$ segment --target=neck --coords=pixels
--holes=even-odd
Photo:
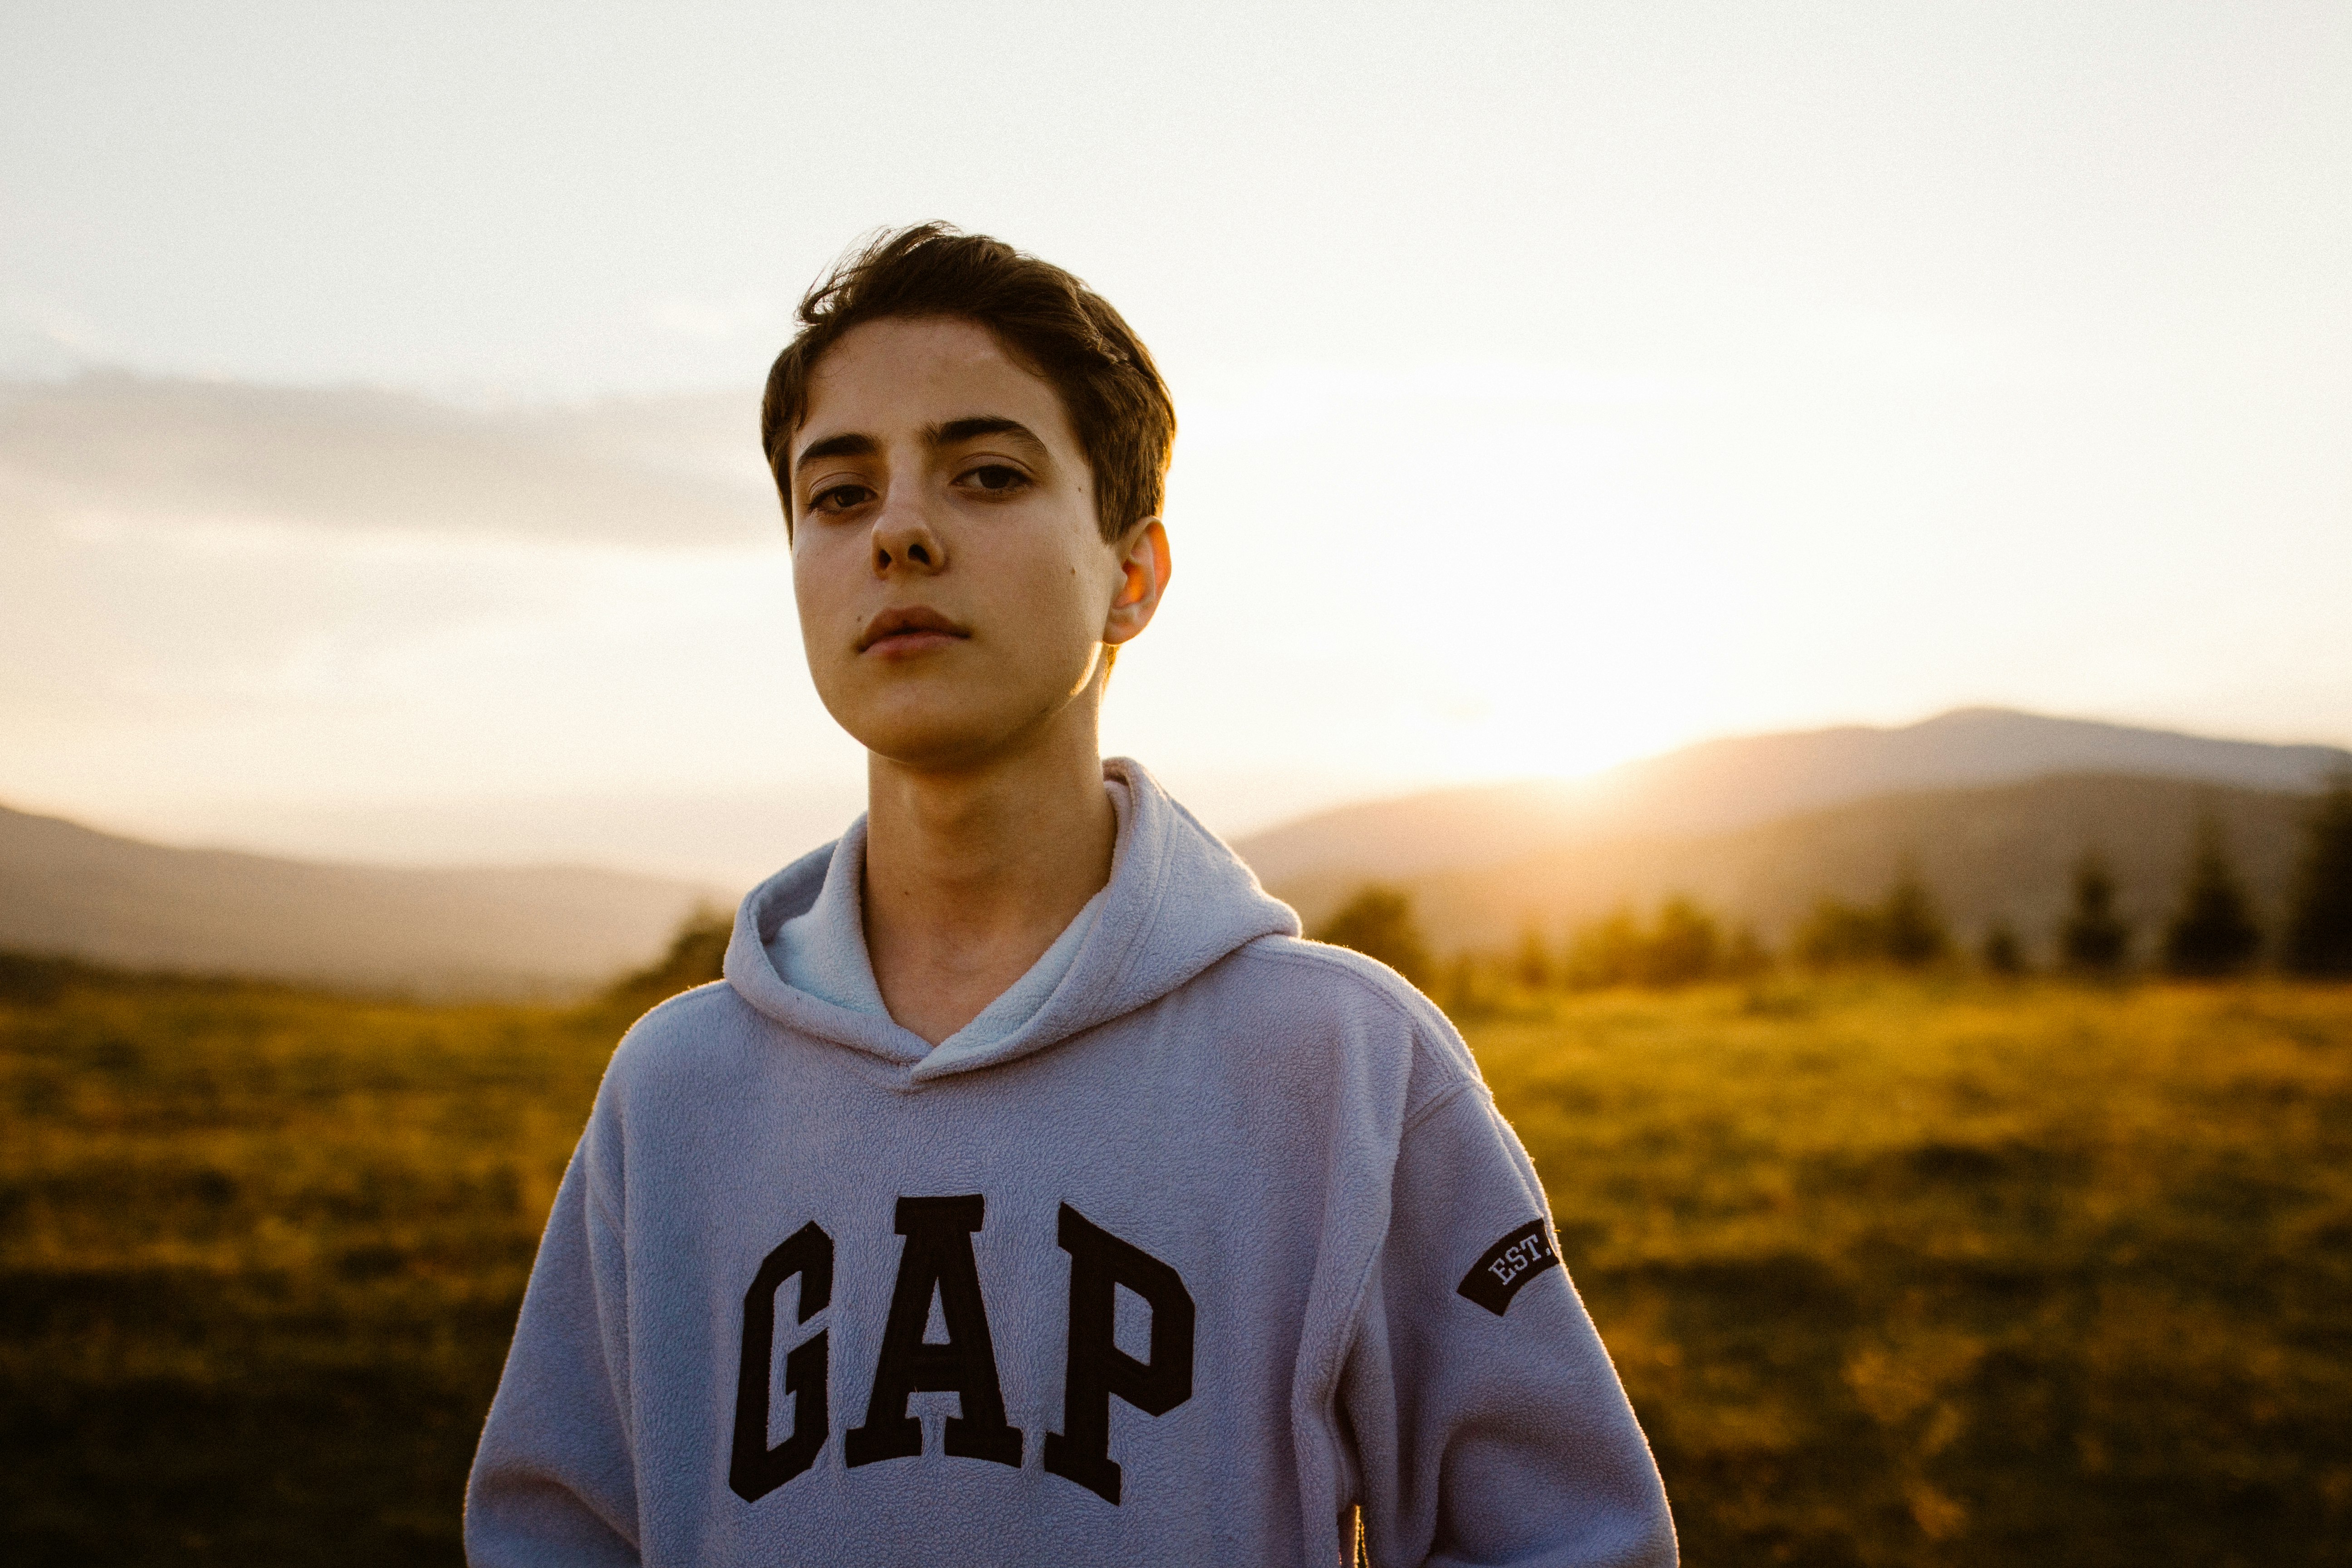
[[[1094,724],[1087,721],[1055,725],[1034,745],[971,765],[943,769],[911,766],[869,752],[869,798],[863,905],[865,934],[878,989],[894,1020],[933,1045],[962,1027],[1031,967],[1109,877],[1117,833],[1116,817],[1104,788]]]

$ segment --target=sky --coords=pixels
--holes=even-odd
[[[862,760],[807,689],[780,521],[754,437],[758,390],[802,289],[844,247],[877,227],[941,217],[1069,266],[1121,308],[1167,372],[1181,424],[1167,513],[1178,570],[1161,617],[1118,666],[1105,731],[1230,834],[1342,800],[1465,780],[1578,773],[1713,734],[1921,718],[1983,702],[2264,740],[2352,742],[2352,11],[2340,5],[0,5],[0,802],[166,839],[371,860],[588,859],[741,880],[834,834],[861,799]]]

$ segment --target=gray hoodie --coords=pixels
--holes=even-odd
[[[1115,760],[1119,834],[1112,877],[1053,988],[1011,1032],[936,1049],[887,1018],[788,985],[771,954],[780,926],[814,906],[841,846],[813,852],[751,891],[740,908],[721,984],[698,988],[648,1013],[620,1044],[555,1202],[468,1487],[465,1540],[470,1563],[1342,1563],[1356,1507],[1375,1563],[1671,1564],[1675,1546],[1657,1473],[1606,1354],[1559,1262],[1538,1178],[1444,1016],[1387,968],[1298,937],[1296,916],[1134,763]]]

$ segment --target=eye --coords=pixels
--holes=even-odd
[[[862,503],[872,497],[873,493],[868,487],[855,483],[841,483],[823,488],[812,497],[809,507],[812,511],[835,512],[847,510]]]
[[[1014,491],[1029,484],[1028,477],[1018,469],[1008,465],[991,463],[977,466],[961,475],[962,482],[987,492],[1000,494]]]

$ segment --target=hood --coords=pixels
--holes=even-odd
[[[981,1050],[940,1052],[887,1017],[856,1012],[792,986],[777,973],[767,946],[783,922],[806,911],[815,901],[843,840],[806,854],[751,890],[740,908],[723,967],[727,982],[749,1005],[780,1024],[903,1067],[912,1083],[986,1068],[1044,1049],[1156,1001],[1239,947],[1266,935],[1297,935],[1297,913],[1264,891],[1250,868],[1129,758],[1112,758],[1105,762],[1105,774],[1127,786],[1109,793],[1118,807],[1118,833],[1112,871],[1100,908],[1066,974],[1025,1026]],[[862,819],[844,839],[862,850]]]

